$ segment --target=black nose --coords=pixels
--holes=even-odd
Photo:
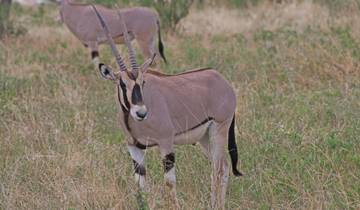
[[[137,111],[136,114],[139,118],[143,118],[142,119],[146,117],[147,113],[148,112],[143,112]]]

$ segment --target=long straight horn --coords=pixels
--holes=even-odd
[[[136,61],[135,53],[130,41],[128,33],[128,30],[124,20],[121,14],[119,7],[116,5],[118,10],[118,14],[120,19],[120,23],[122,24],[122,27],[124,31],[123,33],[124,35],[124,40],[127,47],[128,48],[129,58],[131,65],[132,72],[135,77],[137,77],[137,75],[139,68]]]
[[[111,36],[108,28],[104,20],[94,5],[91,5],[95,12],[100,22],[106,36],[109,44],[111,48],[112,52],[115,57],[119,67],[121,71],[127,71],[126,65],[125,64],[119,53],[113,40]]]

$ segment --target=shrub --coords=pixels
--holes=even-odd
[[[191,6],[193,4],[194,0],[137,0],[139,1],[141,5],[154,7],[159,13],[162,23],[163,27],[168,29],[175,30],[177,23],[188,14]]]

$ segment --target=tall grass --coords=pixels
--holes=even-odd
[[[240,179],[230,176],[226,205],[228,209],[360,209],[360,103],[359,38],[349,25],[340,27],[334,26],[328,32],[318,28],[310,28],[302,32],[286,27],[275,30],[257,30],[249,36],[238,35],[195,36],[177,35],[165,36],[166,50],[171,65],[159,65],[164,72],[175,73],[202,66],[212,66],[222,73],[231,83],[237,93],[236,132],[240,160],[239,167],[246,175]],[[17,37],[7,37],[0,45],[0,209],[137,209],[136,195],[137,191],[133,178],[132,163],[127,151],[116,113],[118,109],[113,84],[104,81],[92,66],[86,50],[63,26],[42,20],[54,12],[54,7],[45,7],[43,18],[39,17],[37,9],[24,10],[13,18],[21,22],[23,17],[29,22],[27,35]],[[198,146],[176,146],[176,161],[178,196],[183,209],[204,209],[209,206],[210,190],[210,164]],[[158,209],[168,209],[162,186],[163,182],[163,170],[157,149],[149,149],[146,158],[151,193],[146,195],[149,205]],[[107,45],[100,49],[102,61],[116,66]]]

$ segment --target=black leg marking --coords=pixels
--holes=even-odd
[[[171,153],[167,154],[163,160],[163,165],[165,173],[169,172],[174,166],[175,160],[175,155],[174,153]]]
[[[138,175],[145,176],[146,174],[146,170],[144,166],[139,164],[134,160],[133,161],[134,165],[134,169],[135,173],[140,174]]]
[[[120,79],[120,86],[117,86],[118,95],[118,99],[122,110],[124,114],[124,119],[125,125],[128,131],[130,132],[131,130],[129,124],[129,117],[130,105],[128,99],[127,101],[126,90],[126,86],[124,82]],[[120,87],[122,91],[121,90],[124,100],[124,102],[125,104],[122,103],[120,95]]]
[[[97,57],[99,57],[99,52],[97,51],[92,51],[91,54],[91,58],[93,59]]]
[[[125,107],[128,109],[128,113],[130,110],[130,104],[127,97],[126,93],[127,91],[126,86],[122,79],[120,79],[120,87],[122,91],[124,101],[125,105],[124,103]]]

